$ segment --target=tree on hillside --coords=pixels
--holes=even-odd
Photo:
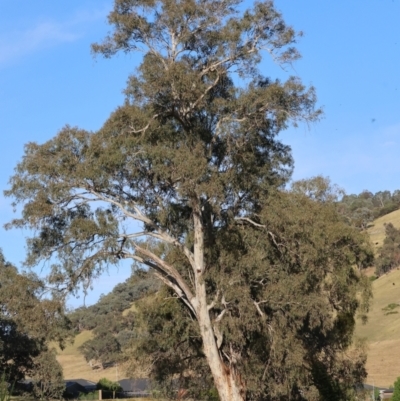
[[[319,115],[313,88],[307,89],[298,78],[291,77],[282,82],[263,76],[257,67],[265,51],[279,64],[290,63],[299,57],[294,47],[297,33],[283,21],[271,2],[256,2],[251,10],[241,12],[237,0],[186,0],[178,1],[116,0],[108,19],[115,29],[104,43],[92,46],[94,51],[109,57],[121,50],[142,52],[143,59],[136,74],[129,78],[125,104],[114,112],[99,131],[94,133],[67,126],[54,138],[42,145],[30,142],[5,194],[23,206],[22,217],[12,221],[7,227],[29,227],[34,234],[28,241],[27,265],[35,265],[44,259],[53,261],[49,282],[60,289],[74,291],[82,282],[86,288],[104,268],[123,259],[130,259],[153,270],[184,306],[195,325],[203,354],[221,401],[252,399],[316,399],[330,388],[348,390],[362,373],[362,366],[344,358],[338,363],[342,351],[350,344],[355,312],[360,305],[356,293],[362,280],[353,267],[358,261],[361,237],[337,221],[334,213],[324,222],[307,210],[326,213],[320,204],[305,197],[283,194],[280,190],[290,177],[292,160],[289,148],[278,141],[277,134],[291,123],[316,120]]]
[[[91,330],[95,329],[95,335],[97,326],[104,326],[104,330],[107,331],[110,329],[109,323],[111,318],[113,323],[124,319],[123,312],[131,307],[133,302],[148,294],[156,292],[159,288],[160,284],[158,279],[151,274],[141,269],[135,269],[130,277],[126,281],[115,286],[111,292],[106,295],[102,295],[97,303],[91,306],[78,308],[68,313],[69,318],[75,331],[78,333],[84,330]]]
[[[385,224],[385,238],[382,247],[378,251],[378,256],[376,259],[376,274],[380,275],[386,273],[396,267],[400,266],[400,229],[395,228],[392,223]]]
[[[348,223],[364,231],[375,219],[399,209],[400,205],[400,191],[397,190],[392,193],[389,191],[380,191],[374,194],[368,190],[364,190],[359,194],[344,195],[338,205],[340,206],[340,213],[347,219]]]
[[[93,361],[97,364],[100,364],[102,369],[107,365],[113,364],[118,361],[122,359],[121,351],[121,347],[118,341],[115,336],[110,333],[103,333],[100,335],[98,335],[94,338],[87,341],[79,347],[79,351],[83,354],[87,362]]]
[[[69,313],[68,316],[71,321],[76,333],[86,330],[92,330],[94,337],[82,344],[79,349],[87,361],[92,361],[91,367],[111,365],[125,359],[123,352],[134,336],[134,319],[133,314],[129,310],[134,302],[141,298],[155,293],[160,288],[160,282],[155,276],[147,271],[139,269],[135,269],[132,273],[131,277],[124,282],[117,285],[109,294],[101,296],[97,303],[89,307],[79,308]]]

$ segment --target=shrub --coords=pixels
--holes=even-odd
[[[394,391],[393,395],[391,399],[391,401],[400,401],[400,377],[398,377],[394,384]]]
[[[100,389],[108,391],[122,391],[122,388],[118,382],[114,382],[106,378],[101,378],[97,384],[97,389],[101,390]]]
[[[99,398],[98,391],[94,391],[87,394],[82,393],[80,394],[78,399],[81,400],[98,400]]]

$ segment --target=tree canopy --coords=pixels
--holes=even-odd
[[[270,232],[252,226],[231,228],[223,248],[230,244],[227,252],[231,255],[222,271],[211,273],[206,282],[224,289],[224,299],[219,300],[211,312],[214,330],[221,353],[226,353],[241,373],[241,379],[246,383],[247,400],[273,400],[288,399],[311,400],[351,400],[355,383],[362,383],[366,375],[364,365],[366,356],[363,347],[352,343],[356,312],[366,310],[370,292],[368,281],[355,267],[359,261],[371,257],[367,238],[343,222],[334,205],[315,202],[302,195],[282,193],[270,199],[262,219]],[[194,395],[204,395],[204,387],[209,386],[211,379],[204,353],[198,326],[181,303],[171,296],[170,290],[164,287],[155,301],[139,302],[139,321],[144,323],[148,334],[135,339],[132,368],[140,371],[146,365],[151,376],[163,383],[170,383],[179,376],[183,387],[191,389]],[[194,372],[188,373],[195,366]]]
[[[367,190],[363,190],[360,194],[344,194],[340,202],[340,211],[346,218],[349,223],[362,230],[366,229],[371,222],[377,218],[390,213],[400,208],[400,190],[396,190],[392,192],[386,190],[373,193]]]
[[[42,354],[47,352],[49,341],[57,341],[62,346],[68,334],[69,325],[64,313],[63,305],[58,299],[42,298],[46,290],[44,282],[33,274],[20,274],[15,266],[5,260],[3,255],[0,251],[0,372],[6,373],[8,378],[16,380],[30,374],[35,370],[36,362]]]
[[[128,81],[125,104],[112,113],[101,129],[95,133],[67,126],[45,144],[29,143],[5,194],[22,206],[22,216],[13,220],[7,227],[26,227],[32,230],[26,263],[31,266],[47,259],[53,266],[47,282],[60,290],[73,291],[82,283],[86,289],[104,269],[122,259],[129,259],[150,269],[176,297],[198,340],[194,353],[201,352],[221,401],[276,399],[318,400],[330,394],[341,399],[364,374],[362,358],[345,359],[342,352],[350,346],[355,314],[364,303],[356,295],[361,289],[368,300],[368,290],[362,277],[354,268],[366,254],[365,238],[342,221],[330,206],[301,194],[286,193],[282,190],[290,177],[293,163],[289,147],[279,142],[277,135],[291,123],[316,121],[319,116],[314,88],[304,86],[298,77],[289,77],[283,82],[263,75],[258,67],[264,54],[269,54],[280,66],[294,61],[300,56],[294,46],[298,35],[283,19],[270,1],[256,2],[245,12],[237,0],[184,0],[178,1],[134,0],[116,0],[108,19],[114,30],[103,43],[93,45],[94,52],[110,57],[119,51],[143,53],[143,59],[135,74]],[[200,375],[203,371],[192,368],[193,374]]]

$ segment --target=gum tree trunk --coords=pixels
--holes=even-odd
[[[196,284],[196,306],[197,318],[203,343],[203,349],[213,377],[215,385],[221,401],[244,401],[244,397],[238,384],[235,379],[235,372],[228,366],[224,362],[221,358],[218,348],[212,322],[210,318],[209,309],[207,302],[206,288],[203,275],[205,270],[204,257],[204,240],[203,227],[200,207],[195,207],[193,215],[194,221],[194,256]]]
[[[198,308],[198,321],[202,338],[204,351],[206,357],[212,373],[215,385],[221,401],[244,401],[244,397],[238,384],[235,379],[234,371],[229,368],[221,359],[217,345],[206,301],[205,283],[200,283],[197,287],[197,294],[199,303]]]

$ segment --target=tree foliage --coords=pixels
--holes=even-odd
[[[326,202],[330,203],[337,202],[342,198],[344,194],[344,190],[337,186],[332,184],[329,178],[321,176],[316,176],[310,179],[304,179],[293,182],[291,186],[291,191],[296,194],[302,194],[313,200],[320,202]]]
[[[314,89],[305,87],[297,77],[289,77],[283,82],[262,75],[257,67],[265,51],[281,64],[290,63],[299,57],[294,45],[298,34],[284,21],[271,2],[256,2],[251,9],[239,12],[239,1],[184,0],[180,1],[116,0],[108,19],[114,29],[105,42],[93,46],[94,51],[108,57],[119,51],[141,51],[144,57],[137,71],[128,81],[125,104],[114,112],[99,131],[94,133],[66,126],[54,138],[43,144],[29,143],[6,192],[22,209],[22,216],[13,220],[7,227],[29,227],[34,234],[28,241],[27,265],[34,265],[44,260],[55,261],[47,281],[57,289],[73,291],[82,283],[86,289],[98,274],[121,259],[130,259],[151,269],[176,297],[175,313],[184,315],[177,331],[196,337],[187,343],[171,335],[170,341],[179,356],[187,355],[194,365],[184,372],[185,360],[178,371],[199,378],[208,367],[221,401],[258,400],[348,399],[352,386],[364,378],[363,357],[356,354],[350,361],[342,353],[350,346],[356,312],[366,306],[369,294],[367,284],[355,269],[367,252],[363,236],[341,221],[331,204],[312,200],[303,194],[284,193],[282,189],[290,177],[292,166],[290,148],[279,141],[277,135],[291,123],[315,121],[319,117]],[[169,313],[172,334],[178,321]],[[175,356],[166,346],[166,360]],[[162,363],[162,358],[155,362],[155,370]],[[161,336],[167,328],[156,328]]]
[[[6,372],[12,381],[22,378],[27,372],[31,372],[42,353],[47,351],[49,341],[57,341],[62,347],[69,332],[69,322],[65,316],[62,303],[56,299],[41,298],[46,289],[44,284],[35,274],[19,274],[16,268],[5,260],[3,255],[0,251],[0,372]]]
[[[400,230],[395,228],[392,223],[385,224],[385,238],[382,247],[378,251],[378,256],[376,259],[376,274],[380,275],[386,273],[396,267],[400,266]]]
[[[360,229],[366,229],[371,222],[375,219],[399,209],[400,207],[400,190],[396,190],[392,192],[386,190],[376,192],[375,194],[368,190],[364,190],[359,194],[352,194],[348,195],[344,194],[340,202],[340,211],[346,218],[349,223]]]
[[[279,193],[270,200],[262,218],[269,231],[261,230],[256,227],[232,227],[226,234],[224,246],[216,244],[219,249],[225,249],[230,256],[222,270],[206,278],[210,286],[217,282],[220,288],[224,288],[225,298],[218,302],[212,312],[215,332],[220,344],[220,352],[234,358],[247,389],[247,400],[278,400],[282,399],[333,400],[352,399],[354,384],[363,382],[366,375],[364,364],[366,356],[362,345],[352,345],[352,352],[347,348],[351,345],[356,312],[367,308],[366,304],[360,305],[362,299],[367,302],[371,294],[368,280],[354,268],[358,259],[365,258],[367,238],[344,223],[334,204],[326,204],[310,200],[303,195]],[[144,322],[147,332],[137,341],[133,353],[132,369],[148,367],[150,375],[162,383],[170,383],[178,376],[182,387],[190,389],[197,397],[212,381],[202,349],[202,342],[198,327],[182,303],[172,297],[168,289],[164,288],[154,301],[138,303],[140,310],[139,322]],[[363,298],[358,298],[356,293],[364,288]]]
[[[359,194],[346,194],[344,190],[336,185],[332,185],[329,178],[321,176],[317,176],[310,179],[305,179],[294,182],[291,188],[294,193],[302,193],[313,199],[325,202],[327,201],[336,202],[339,213],[343,215],[346,221],[351,225],[359,229],[364,230],[371,224],[373,220],[382,216],[390,213],[400,208],[400,190],[396,190],[391,193],[390,191],[379,191],[374,194],[370,191],[364,190]]]
[[[63,371],[61,366],[56,359],[56,354],[54,350],[43,352],[33,360],[33,366],[29,373],[30,378],[33,380],[33,392],[35,396],[41,400],[45,400],[60,399],[65,389],[65,384],[63,376]]]
[[[101,296],[97,303],[89,307],[83,307],[76,309],[68,314],[68,316],[77,334],[83,330],[92,330],[94,338],[87,341],[80,346],[80,351],[88,362],[92,362],[93,367],[110,365],[125,360],[124,349],[129,346],[131,339],[135,337],[134,325],[135,325],[133,313],[128,311],[132,306],[133,302],[153,293],[159,289],[160,285],[159,280],[152,274],[146,271],[139,269],[135,269],[130,277],[123,283],[118,284],[109,294]]]
[[[391,399],[393,401],[400,401],[400,377],[398,377],[394,384],[394,388],[393,395]]]
[[[107,330],[110,326],[110,321],[117,321],[122,319],[122,312],[130,308],[134,302],[146,295],[156,292],[160,285],[159,280],[152,275],[141,269],[135,269],[130,277],[124,282],[116,285],[109,294],[101,295],[99,301],[95,304],[88,307],[81,307],[69,312],[68,316],[75,331],[78,333],[84,330],[96,330],[100,325],[105,328],[100,330]]]
[[[118,382],[114,382],[106,378],[101,378],[97,384],[97,388],[100,389],[108,391],[122,391],[122,389],[119,383]]]
[[[110,333],[103,333],[105,334],[96,335],[96,337],[92,339],[87,341],[79,347],[79,351],[84,355],[86,361],[94,361],[101,364],[101,368],[104,368],[106,366],[113,365],[117,361],[122,359],[121,351],[121,347],[119,343],[114,335]]]

